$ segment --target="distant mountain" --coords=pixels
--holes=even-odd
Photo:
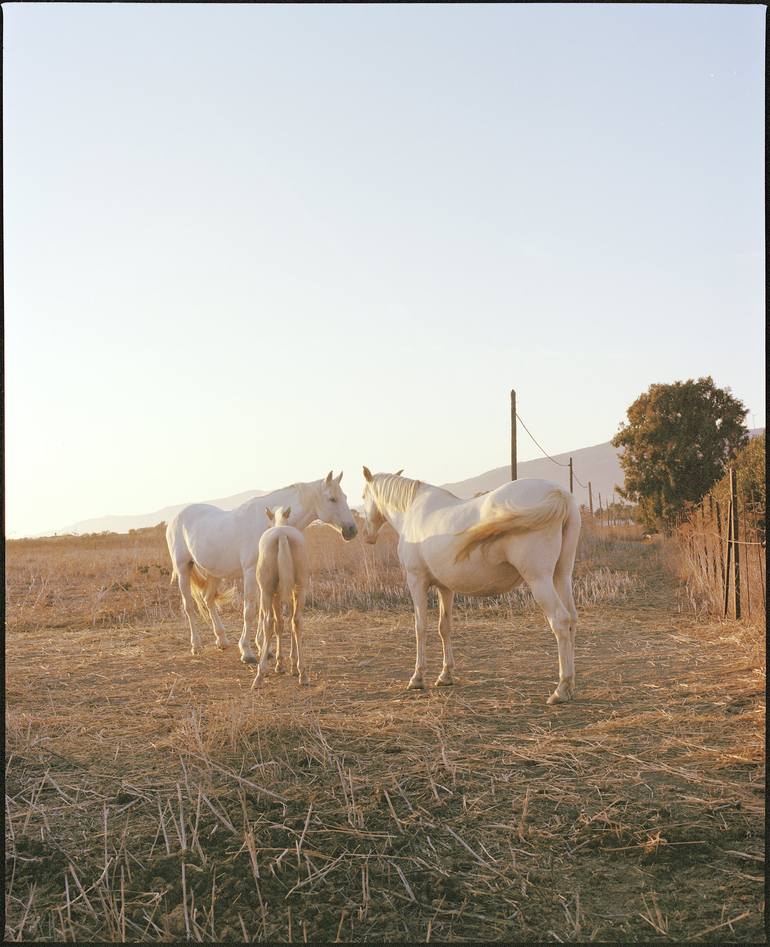
[[[129,515],[107,516],[81,521],[59,532],[81,534],[87,533],[110,532],[125,533],[132,529],[138,529],[154,526],[161,522],[167,522],[178,512],[189,504],[185,503],[163,508],[152,513],[137,515]],[[231,510],[252,498],[265,495],[269,491],[251,490],[228,497],[204,501],[225,510]]]
[[[574,494],[579,502],[588,506],[588,483],[591,482],[594,506],[599,507],[599,493],[603,504],[612,499],[612,494],[618,485],[623,486],[624,476],[619,460],[619,451],[609,442],[553,456],[555,463],[545,457],[529,461],[519,462],[517,466],[518,479],[538,478],[552,481],[565,487],[569,487],[569,471],[568,466],[569,458],[573,458]],[[442,485],[461,498],[470,498],[478,493],[495,489],[510,480],[510,464],[459,482]]]

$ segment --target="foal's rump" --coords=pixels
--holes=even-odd
[[[257,568],[257,576],[260,589],[271,594],[279,593],[281,601],[290,602],[294,588],[305,585],[308,573],[307,556],[304,537],[300,531],[290,526],[283,525],[270,528],[262,534],[259,544],[259,558]]]

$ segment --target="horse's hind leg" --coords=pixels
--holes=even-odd
[[[574,685],[574,654],[572,636],[570,628],[570,615],[555,588],[551,576],[543,576],[527,581],[533,596],[541,607],[557,640],[559,661],[559,682],[555,691],[548,699],[548,705],[567,701],[572,698]]]
[[[209,579],[204,590],[204,598],[212,624],[216,640],[217,646],[220,650],[224,649],[229,644],[223,622],[217,608],[216,603],[218,584],[218,580],[214,579]]]
[[[566,609],[569,615],[569,627],[572,650],[574,656],[577,629],[578,615],[574,599],[572,583],[572,575],[561,572],[557,564],[557,568],[554,577],[554,584],[558,595]],[[574,694],[575,683],[573,670],[573,685],[572,689]]]
[[[253,665],[258,663],[249,641],[251,635],[255,634],[256,643],[259,647],[259,630],[256,623],[257,615],[257,578],[254,569],[246,569],[243,575],[243,630],[239,642],[239,647],[242,662]]]
[[[453,676],[454,662],[451,639],[452,623],[452,613],[454,594],[450,589],[439,586],[437,589],[439,597],[439,634],[442,640],[443,652],[443,665],[441,673],[436,681],[436,686],[448,686],[454,683]]]
[[[194,606],[194,601],[191,586],[191,576],[192,564],[188,563],[177,566],[178,580],[184,610],[189,624],[190,630],[191,651],[194,656],[202,652],[202,643],[199,632],[195,628],[193,620]]]

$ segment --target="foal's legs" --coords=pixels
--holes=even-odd
[[[439,634],[442,640],[443,654],[443,665],[441,673],[436,681],[436,686],[445,686],[454,684],[453,677],[454,661],[451,641],[452,619],[452,611],[454,594],[452,590],[439,586],[437,589],[439,597]]]
[[[407,582],[414,605],[415,615],[416,656],[415,671],[408,685],[408,689],[421,689],[425,686],[423,677],[426,666],[425,653],[425,639],[427,612],[428,582],[424,577],[407,572]]]
[[[188,621],[190,629],[191,653],[194,655],[200,654],[202,650],[202,644],[199,632],[195,628],[193,620],[194,606],[194,601],[191,588],[191,564],[185,564],[177,567],[178,582],[182,599],[184,611]]]
[[[252,634],[257,634],[256,620],[257,616],[257,582],[255,569],[244,570],[243,582],[244,596],[243,616],[244,620],[242,633],[239,642],[239,648],[241,655],[241,661],[248,664],[256,664],[257,660],[251,648],[249,641]]]
[[[543,610],[557,640],[559,660],[559,683],[555,691],[548,699],[547,703],[551,704],[568,701],[573,696],[574,682],[574,657],[573,642],[570,627],[570,615],[557,592],[551,577],[546,575],[527,580],[533,596]]]
[[[228,644],[226,633],[221,617],[216,606],[216,599],[218,584],[218,580],[214,579],[209,579],[204,590],[204,598],[211,621],[216,639],[217,646],[220,650],[225,648]]]
[[[260,601],[257,634],[257,645],[260,650],[257,673],[252,685],[252,689],[260,686],[264,678],[270,654],[269,643],[275,627],[273,601],[274,603],[274,595],[273,591],[260,583]]]
[[[306,670],[302,648],[302,638],[304,627],[304,614],[305,592],[301,589],[296,589],[293,598],[292,629],[292,651],[296,650],[296,665],[298,676],[298,684],[303,685],[309,684],[309,679]]]
[[[275,639],[276,643],[275,652],[276,661],[275,666],[276,673],[284,673],[284,669],[282,650],[282,641],[284,628],[283,615],[283,605],[279,594],[276,593],[273,598],[272,611],[274,617]]]

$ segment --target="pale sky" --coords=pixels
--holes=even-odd
[[[648,385],[710,374],[747,404],[749,426],[764,426],[764,5],[216,5],[22,4],[3,7],[7,533],[11,536],[58,530],[87,517],[148,512],[166,505],[280,486],[342,470],[351,506],[360,500],[362,464],[439,483],[467,478],[508,462],[509,388],[517,388],[520,415],[546,449],[555,454],[609,440],[631,403]],[[519,460],[541,455],[520,431]]]

